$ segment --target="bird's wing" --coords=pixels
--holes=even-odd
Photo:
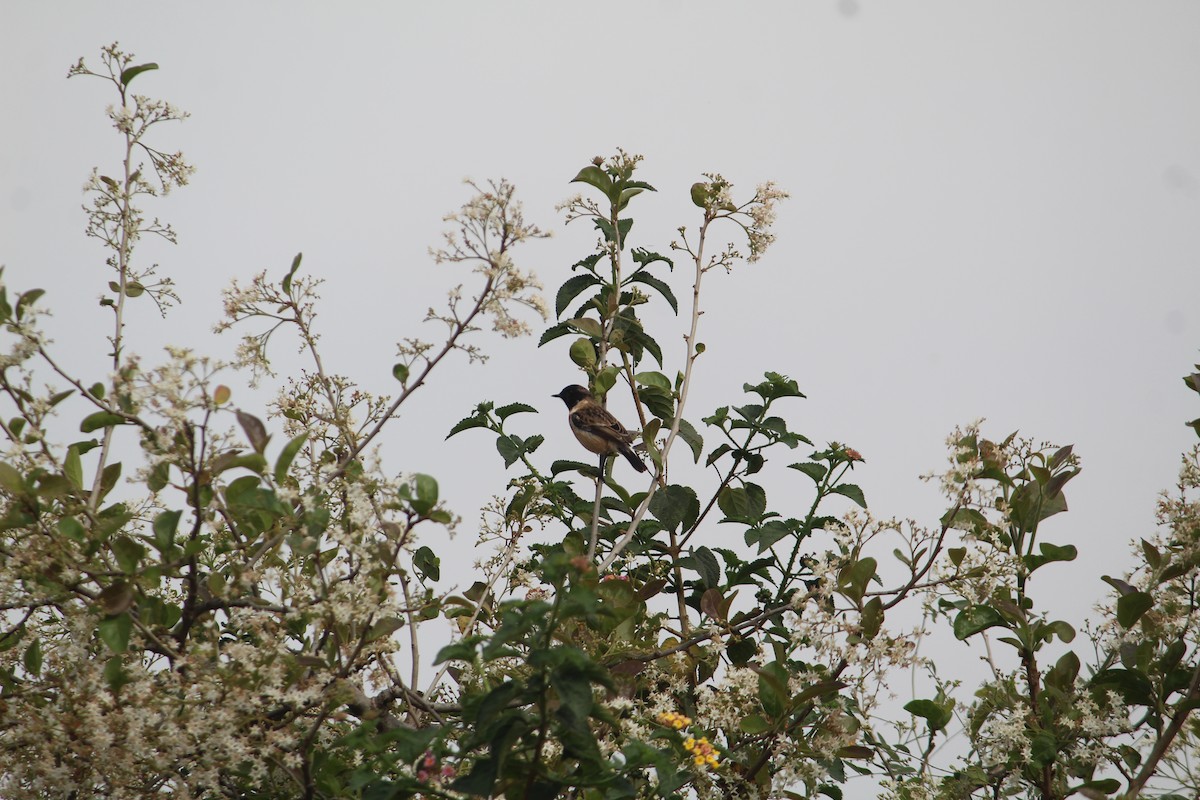
[[[590,406],[571,413],[572,424],[577,428],[612,441],[624,443],[631,441],[634,437],[614,416],[599,406]]]

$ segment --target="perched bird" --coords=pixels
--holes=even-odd
[[[568,420],[570,428],[577,439],[586,449],[599,455],[606,456],[620,452],[638,472],[645,472],[648,468],[630,446],[634,436],[616,418],[597,402],[591,392],[579,385],[566,386],[560,393],[551,396],[561,399],[569,410]]]

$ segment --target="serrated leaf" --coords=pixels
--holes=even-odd
[[[710,588],[718,586],[720,581],[720,565],[712,551],[708,547],[701,546],[693,550],[692,555],[697,567],[697,571],[705,585]]]
[[[827,472],[827,468],[821,464],[813,462],[807,462],[805,463],[797,463],[791,464],[788,468],[797,470],[809,476],[818,486],[824,478]]]
[[[847,497],[864,509],[868,508],[861,488],[853,484],[839,484],[831,488],[831,492]]]
[[[658,291],[667,301],[677,315],[678,313],[678,302],[669,285],[660,279],[645,272],[638,272],[628,278],[626,283],[641,283],[651,287]]]
[[[458,421],[446,437],[448,439],[461,432],[468,429],[484,427],[488,427],[488,420],[485,414],[481,413],[477,413]]]
[[[683,530],[688,530],[698,517],[700,508],[697,495],[691,487],[672,484],[659,490],[650,501],[649,510],[662,525],[665,530],[676,531],[682,524]]]
[[[509,404],[496,408],[494,412],[502,421],[513,415],[519,413],[537,413],[537,409],[527,404],[517,402]]]
[[[569,335],[572,331],[570,325],[565,321],[556,324],[546,329],[539,339],[538,346],[541,347],[549,342],[566,335]]]
[[[690,448],[693,454],[695,463],[699,463],[700,458],[703,452],[703,436],[685,419],[679,419],[678,435]]]
[[[564,311],[576,297],[588,288],[600,284],[601,280],[591,273],[584,273],[570,278],[561,285],[556,296],[556,317],[561,318]]]

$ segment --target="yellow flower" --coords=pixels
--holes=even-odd
[[[657,721],[665,726],[671,727],[676,730],[680,730],[692,723],[690,718],[675,712],[665,712],[657,716]]]

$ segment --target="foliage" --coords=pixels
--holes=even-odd
[[[1035,604],[1035,590],[1078,552],[1048,541],[1047,520],[1067,510],[1065,487],[1080,471],[1073,448],[985,437],[978,423],[954,432],[942,484],[950,509],[935,526],[874,517],[852,475],[864,457],[839,441],[817,445],[787,420],[801,393],[798,382],[776,371],[742,385],[743,396],[705,414],[687,404],[700,357],[703,288],[765,255],[781,191],[768,182],[740,203],[725,178],[711,173],[689,190],[699,220],[660,252],[634,232],[631,207],[656,189],[639,178],[640,158],[623,152],[588,164],[573,178],[586,192],[562,204],[566,219],[595,229],[595,247],[575,263],[555,294],[555,321],[539,337],[546,359],[572,362],[598,397],[627,407],[652,470],[645,479],[612,462],[547,457],[532,406],[523,394],[480,402],[448,435],[488,436],[512,476],[505,494],[485,510],[477,535],[488,556],[467,591],[440,589],[443,533],[457,524],[432,475],[387,473],[375,444],[402,406],[454,352],[483,357],[474,337],[486,320],[504,337],[529,332],[528,318],[547,315],[536,279],[513,261],[517,246],[544,234],[526,221],[509,183],[477,184],[434,260],[474,270],[431,320],[446,326],[440,342],[401,341],[394,397],[373,396],[325,366],[315,325],[318,282],[302,273],[300,255],[278,280],[263,273],[226,291],[222,330],[248,328],[233,365],[174,347],[153,367],[132,350],[124,328],[127,304],[149,296],[165,314],[174,291],[131,259],[141,234],[174,235],[139,205],[186,182],[192,167],[150,145],[151,128],[187,115],[127,89],[147,69],[114,45],[103,50],[101,74],[79,62],[70,73],[107,79],[121,100],[107,112],[123,143],[119,177],[92,174],[87,232],[108,248],[111,363],[86,378],[61,368],[39,326],[42,291],[0,289],[4,452],[0,467],[0,795],[7,797],[581,797],[843,797],[843,784],[860,775],[888,798],[1195,796],[1200,780],[1192,771],[1200,681],[1196,623],[1200,522],[1198,449],[1186,453],[1176,493],[1161,498],[1158,535],[1140,541],[1136,569],[1105,579],[1113,596],[1079,648],[1076,629]],[[281,384],[265,419],[234,405],[226,374],[273,381],[267,346],[275,333],[296,334],[312,365]],[[966,695],[915,650],[919,638],[940,630],[967,646],[982,641],[989,672]],[[682,353],[643,321],[650,303],[681,316]],[[923,696],[887,703],[888,681],[916,669],[929,675]],[[793,482],[784,497],[768,497],[761,476],[772,470]],[[937,746],[960,730],[967,744],[948,757]],[[83,437],[63,444],[50,434],[76,425]],[[421,644],[451,638],[431,659]]]

